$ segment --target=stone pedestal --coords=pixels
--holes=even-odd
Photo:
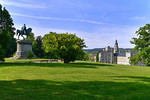
[[[33,52],[32,51],[32,41],[26,40],[18,40],[17,43],[17,50],[15,56],[12,58],[17,59],[26,59],[29,51]]]

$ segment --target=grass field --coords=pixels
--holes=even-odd
[[[58,63],[0,63],[0,100],[150,100],[150,67],[136,66],[117,65],[111,64],[106,64],[86,62],[77,62],[68,64]]]
[[[25,62],[36,61],[47,60],[51,60],[49,59],[17,59],[19,60],[15,59],[7,59],[6,57],[5,62]]]

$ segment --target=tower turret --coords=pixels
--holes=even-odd
[[[117,64],[117,58],[119,50],[118,49],[118,43],[116,39],[114,47],[114,58],[113,63],[116,64]]]
[[[118,43],[116,39],[114,47],[114,53],[118,53],[119,52],[118,47]]]

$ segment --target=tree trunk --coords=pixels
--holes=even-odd
[[[64,59],[64,63],[68,63],[70,62],[66,59]]]

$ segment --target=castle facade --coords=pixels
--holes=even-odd
[[[103,63],[110,63],[117,64],[118,48],[118,44],[117,39],[114,46],[114,48],[112,48],[109,46],[107,46],[107,47],[102,50],[104,51],[99,51],[99,61]]]
[[[109,46],[108,46],[101,51],[99,51],[99,62],[103,63],[107,63],[118,64],[131,65],[130,62],[130,57],[132,57],[139,52],[133,52],[130,48],[130,50],[123,49],[119,50],[119,48],[117,40],[115,42],[114,48],[113,48]],[[142,62],[140,62],[136,65],[140,66],[144,66],[144,63]]]

